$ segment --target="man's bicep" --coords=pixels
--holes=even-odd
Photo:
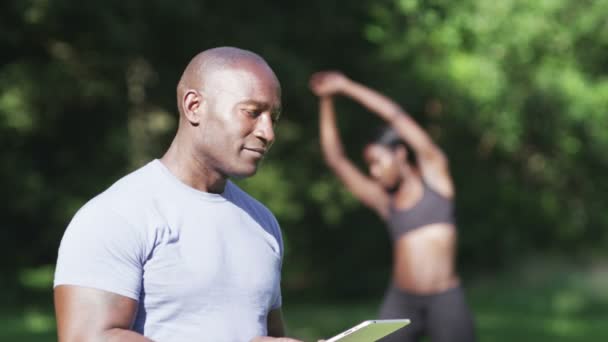
[[[85,206],[74,218],[66,230],[60,245],[54,279],[54,286],[65,285],[71,285],[98,289],[128,297],[136,300],[139,298],[142,282],[145,247],[146,243],[139,230],[129,224],[120,216],[102,206]]]
[[[67,285],[60,285],[55,288],[54,293],[55,304],[59,341],[84,341],[94,339],[102,336],[107,332],[113,329],[130,329],[136,314],[138,304],[136,300],[106,291],[86,287]]]

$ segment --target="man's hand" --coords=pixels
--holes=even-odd
[[[330,96],[340,92],[347,86],[349,80],[346,76],[339,72],[335,71],[324,71],[315,73],[311,76],[309,84],[312,91],[315,95],[320,96]]]
[[[277,337],[279,338],[264,336],[258,336],[260,337],[256,337],[249,342],[303,342],[303,341],[286,337]]]

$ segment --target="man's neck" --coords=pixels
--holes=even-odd
[[[174,176],[187,185],[197,190],[212,193],[222,193],[227,183],[227,177],[210,168],[204,159],[196,158],[194,151],[188,148],[186,144],[180,144],[178,139],[175,138],[168,150],[160,160],[169,170]]]

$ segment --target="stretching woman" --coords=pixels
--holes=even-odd
[[[453,213],[454,190],[446,157],[425,131],[398,105],[387,97],[336,72],[320,72],[313,75],[310,82],[311,89],[320,99],[320,135],[322,151],[327,164],[344,184],[362,203],[376,212],[387,224],[393,243],[393,262],[392,279],[380,311],[380,319],[407,318],[412,319],[412,324],[380,341],[419,341],[422,336],[428,335],[432,342],[457,341],[474,341],[474,326],[454,265],[457,234]],[[333,95],[344,95],[358,102],[390,124],[364,150],[364,158],[369,168],[369,177],[361,172],[347,157],[343,149],[336,123],[333,101]]]

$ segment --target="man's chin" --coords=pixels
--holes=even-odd
[[[234,171],[229,173],[230,178],[237,179],[242,179],[250,177],[256,174],[258,169],[258,167],[256,166],[250,169]]]

